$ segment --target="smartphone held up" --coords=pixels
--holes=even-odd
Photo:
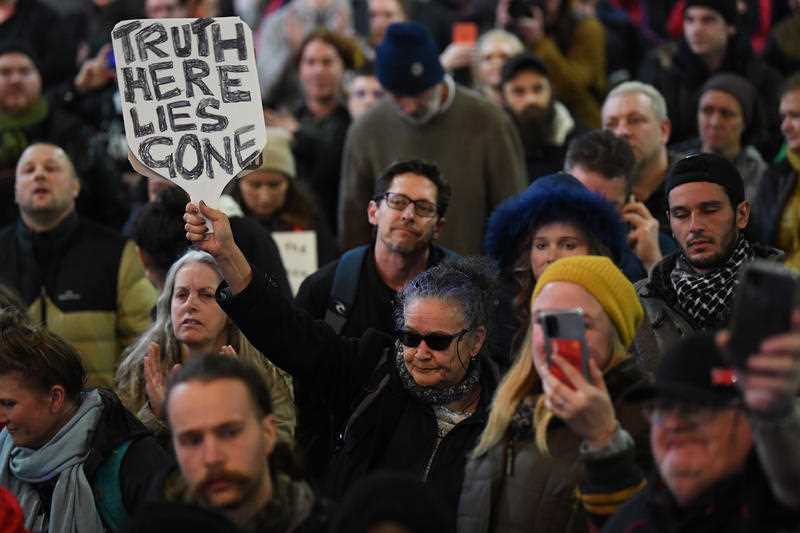
[[[731,365],[746,369],[748,357],[759,352],[762,341],[768,337],[789,331],[791,327],[791,315],[798,302],[798,279],[793,273],[778,263],[762,260],[753,260],[742,268],[734,302],[732,318],[730,324],[731,335],[726,352]]]
[[[550,373],[558,379],[574,389],[573,385],[559,366],[552,361],[552,355],[557,354],[578,370],[586,379],[590,380],[589,372],[588,349],[585,336],[585,328],[583,312],[580,308],[566,310],[543,310],[539,313],[538,320],[543,329],[545,354]]]

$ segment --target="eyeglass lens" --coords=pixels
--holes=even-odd
[[[402,344],[408,347],[414,348],[418,347],[423,340],[430,349],[437,350],[444,350],[448,348],[454,338],[464,334],[464,331],[453,334],[432,333],[425,335],[409,330],[400,330],[399,337]]]
[[[418,216],[425,217],[430,217],[436,214],[436,206],[432,203],[425,200],[413,200],[406,196],[400,193],[387,192],[386,195],[387,204],[392,208],[398,210],[405,210],[410,203],[414,203],[414,211]]]

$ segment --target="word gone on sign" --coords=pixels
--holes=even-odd
[[[223,18],[126,20],[117,24],[111,33],[127,141],[131,150],[130,159],[135,169],[150,177],[156,176],[171,180],[189,193],[193,202],[203,201],[216,208],[222,190],[235,176],[244,175],[256,165],[266,141],[266,130],[262,112],[260,91],[253,53],[252,31],[237,16]]]

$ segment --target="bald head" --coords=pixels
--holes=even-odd
[[[80,182],[71,161],[63,149],[55,145],[42,143],[30,145],[21,155],[16,168],[15,191],[15,200],[19,207],[22,219],[31,230],[39,232],[53,229],[75,209],[75,201],[80,191]]]

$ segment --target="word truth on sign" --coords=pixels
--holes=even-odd
[[[257,143],[256,118],[260,118],[260,113],[253,114],[253,108],[260,109],[260,98],[252,53],[251,33],[239,19],[184,19],[175,22],[138,20],[121,23],[112,32],[121,95],[129,143],[140,161],[146,166],[171,179],[196,180],[202,176],[212,179],[217,175],[226,182],[240,172],[260,153],[263,143]]]

